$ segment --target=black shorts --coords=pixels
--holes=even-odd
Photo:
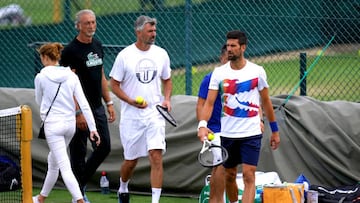
[[[261,145],[262,134],[258,135],[252,136],[251,137],[241,138],[233,138],[221,137],[221,145],[228,150],[229,156],[228,160],[222,165],[226,168],[231,168],[235,167],[239,164],[245,163],[246,164],[257,166],[259,158],[260,153]]]

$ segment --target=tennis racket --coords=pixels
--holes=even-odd
[[[167,108],[168,107],[164,107],[160,105],[156,105],[156,107],[159,112],[169,123],[175,127],[177,126],[177,123],[173,116],[170,114]]]
[[[198,155],[198,160],[201,165],[205,167],[215,167],[220,165],[225,162],[228,158],[228,154],[227,150],[223,147],[218,145],[213,144],[208,140],[206,138],[203,142],[203,145],[201,150]]]

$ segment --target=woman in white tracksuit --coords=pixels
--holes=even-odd
[[[67,152],[67,148],[75,132],[76,123],[75,110],[75,105],[74,98],[76,99],[82,112],[86,119],[90,133],[90,139],[100,145],[100,140],[92,113],[84,94],[79,80],[76,74],[71,71],[69,67],[63,67],[58,65],[58,63],[63,46],[59,43],[49,43],[40,47],[39,51],[42,64],[45,66],[35,78],[35,99],[40,108],[40,116],[43,121],[46,114],[55,96],[60,83],[61,86],[49,113],[45,120],[44,127],[47,141],[50,151],[48,155],[48,169],[42,189],[39,195],[33,197],[34,203],[43,203],[57,181],[60,170],[64,182],[73,199],[73,202],[82,203],[84,202],[82,194],[80,190],[79,185],[72,171],[70,161]]]

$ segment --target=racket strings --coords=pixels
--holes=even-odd
[[[165,112],[164,111],[164,115],[166,118],[167,119],[173,122],[175,121],[170,115],[169,113]]]
[[[214,155],[210,149],[208,149],[206,150],[200,154],[200,159],[202,162],[203,163],[206,165],[213,165],[214,157]]]
[[[206,167],[210,167],[217,166],[221,164],[227,159],[228,155],[227,151],[221,147],[217,146],[210,146],[210,147],[201,153],[200,153],[198,158],[201,165],[205,166]]]
[[[171,124],[176,127],[177,125],[177,123],[173,116],[168,112],[167,108],[163,107],[159,105],[156,106],[156,107],[162,116]]]

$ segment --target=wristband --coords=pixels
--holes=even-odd
[[[207,121],[203,120],[201,120],[198,125],[197,131],[198,130],[203,127],[205,127],[206,129],[207,125]]]
[[[81,109],[77,109],[79,110],[76,110],[76,116],[80,115],[82,113]]]
[[[111,100],[107,102],[106,103],[107,106],[112,105],[115,103]]]
[[[270,124],[270,127],[272,132],[278,132],[278,128],[277,123],[276,121],[268,123]]]

